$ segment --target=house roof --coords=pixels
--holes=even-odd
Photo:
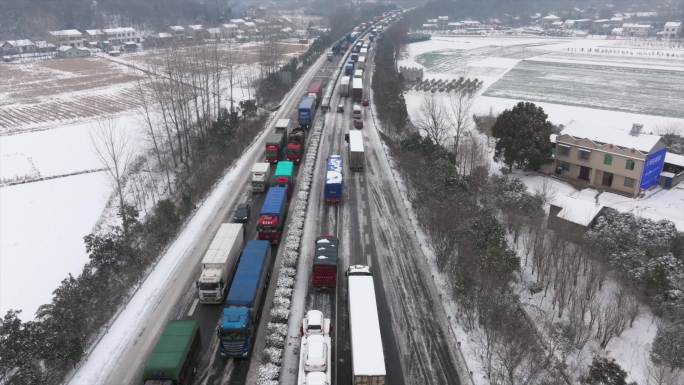
[[[174,31],[183,31],[186,29],[182,26],[178,25],[173,25],[175,26],[171,26],[168,28]]]
[[[646,24],[628,23],[624,23],[622,27],[625,28],[637,28],[650,29],[652,25]]]
[[[222,27],[225,29],[236,29],[238,28],[236,24],[233,24],[230,23],[226,24],[222,24]]]
[[[130,27],[119,27],[115,28],[111,28],[105,29],[102,31],[107,34],[129,33],[134,33],[136,32],[134,28]]]
[[[157,37],[161,39],[166,38],[170,38],[173,36],[169,33],[163,32],[159,32]]]
[[[19,40],[8,40],[3,44],[8,44],[12,46],[13,47],[25,47],[34,45],[34,44],[31,40],[27,39],[21,39]]]
[[[552,20],[560,20],[560,17],[557,16],[552,14],[550,14],[546,16],[541,19],[549,21]]]
[[[80,31],[73,29],[68,29],[70,30],[49,31],[49,34],[53,36],[82,36],[82,34]]]
[[[681,22],[666,22],[664,26],[667,27],[673,27],[677,28],[681,27]]]
[[[220,34],[221,32],[220,28],[207,28],[206,32],[207,31],[210,34]]]
[[[629,135],[629,129],[625,130],[605,128],[599,128],[591,126],[570,123],[561,131],[561,135],[569,135],[577,139],[584,138],[600,144],[610,144],[630,149],[635,149],[648,154],[660,140],[660,136],[642,133],[637,136]]]
[[[597,203],[584,200],[568,196],[561,195],[553,199],[552,204],[561,208],[561,212],[558,212],[557,217],[565,220],[585,227],[589,225],[604,207],[604,206]]]
[[[665,163],[672,164],[677,166],[684,167],[684,155],[674,154],[675,153],[666,152],[665,159]]]
[[[255,26],[257,25],[253,22],[245,22],[245,24],[244,22],[245,26],[253,28],[257,27]]]
[[[189,25],[188,28],[194,30],[194,31],[198,31],[203,29],[203,25]]]
[[[104,33],[102,30],[98,29],[88,29],[84,31],[87,33],[87,34],[92,36],[96,36],[104,34]]]
[[[243,19],[229,19],[230,23],[235,24],[240,24],[245,23],[245,20]]]

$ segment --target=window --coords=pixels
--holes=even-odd
[[[612,165],[612,155],[609,154],[605,154],[604,157],[604,164],[607,165]]]
[[[629,159],[627,160],[626,161],[625,168],[629,170],[634,170],[635,164],[635,162],[633,160]]]
[[[634,187],[634,182],[636,181],[632,178],[626,177],[624,179],[624,183],[623,183],[625,187],[632,188]]]
[[[563,156],[569,156],[570,154],[570,147],[565,145],[560,145],[559,143],[558,148],[558,155]]]
[[[591,151],[584,149],[578,149],[578,159],[588,161],[590,158]]]

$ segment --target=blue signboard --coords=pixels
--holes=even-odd
[[[647,189],[654,185],[658,183],[660,174],[663,168],[665,158],[666,150],[664,147],[656,152],[648,155],[645,161],[644,165],[644,169],[641,178],[640,189]]]

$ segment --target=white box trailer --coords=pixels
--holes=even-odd
[[[352,81],[352,99],[355,101],[361,101],[363,98],[363,80],[360,78],[355,77]]]
[[[291,121],[292,120],[283,118],[284,119],[278,119],[275,125],[276,132],[277,131],[284,130],[289,133],[291,126]]]
[[[364,167],[365,160],[362,131],[358,130],[353,130],[349,132],[349,164],[350,170],[355,171],[362,171]]]
[[[357,68],[362,69],[362,70],[365,69],[366,61],[366,56],[360,56],[357,62]]]
[[[351,78],[348,76],[343,76],[341,79],[339,91],[340,96],[345,97],[349,96],[349,90],[351,82]]]
[[[354,73],[354,78],[357,79],[357,78],[362,79],[363,77],[363,70],[361,69],[356,69]]]
[[[201,273],[196,283],[198,294],[199,302],[204,303],[223,303],[225,292],[229,284],[235,269],[236,265],[244,244],[244,233],[243,224],[237,223],[223,223],[219,228],[207,250],[201,262]]]
[[[386,372],[376,299],[372,274],[368,266],[354,265],[347,270],[348,284],[349,320],[350,327],[353,385],[384,385]]]
[[[251,182],[252,192],[265,192],[267,186],[270,181],[271,171],[270,163],[266,162],[259,162],[254,164],[251,170],[252,176]]]

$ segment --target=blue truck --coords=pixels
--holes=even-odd
[[[313,123],[315,110],[316,106],[316,98],[312,96],[304,96],[301,100],[298,109],[298,120],[300,127],[307,129],[310,128]]]
[[[352,76],[353,75],[354,67],[354,62],[350,61],[349,61],[345,64],[344,71],[344,75],[348,76]]]
[[[257,221],[257,238],[260,240],[268,240],[273,244],[278,244],[281,236],[284,225],[287,207],[288,187],[278,187],[274,186],[269,188],[265,198]]]
[[[343,168],[342,157],[339,155],[331,155],[327,158],[326,167],[327,167],[326,178],[324,189],[324,198],[325,202],[330,204],[339,203],[342,198]]]
[[[266,288],[270,273],[270,263],[271,253],[269,241],[249,240],[246,245],[241,255],[228,295],[225,300],[223,312],[217,330],[220,341],[219,348],[220,354],[227,357],[244,358],[249,356],[256,331]]]

